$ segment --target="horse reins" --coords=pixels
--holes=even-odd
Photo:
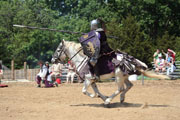
[[[72,56],[69,60],[72,60],[83,48],[81,46],[80,50],[76,51],[78,52]]]
[[[69,60],[72,60],[83,48],[81,46],[80,50],[76,51],[78,52],[72,56]],[[60,57],[63,51],[67,57],[68,56],[66,52],[65,53],[65,49],[64,44],[61,50],[60,55]],[[59,57],[58,58],[59,60]]]

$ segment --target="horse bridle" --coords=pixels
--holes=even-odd
[[[62,45],[59,49],[59,45],[56,51],[57,53],[56,59],[57,59],[61,62],[62,62],[59,56],[61,56],[63,52],[67,57],[67,53],[65,51],[65,47],[63,43]],[[60,52],[60,53],[59,54],[59,52]]]
[[[58,60],[62,62],[59,58],[60,55],[61,57],[62,52],[63,54],[63,51],[67,58],[67,56],[68,56],[66,52],[64,44],[63,43],[61,48],[59,49],[61,50],[57,50],[61,52],[58,54]],[[72,60],[83,48],[81,46],[80,50],[76,51],[78,52],[74,54],[69,60]]]

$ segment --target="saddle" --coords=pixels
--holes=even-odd
[[[122,52],[118,50],[119,51],[114,52],[109,55],[105,56],[101,56],[98,60],[98,61],[95,67],[94,66],[94,71],[90,71],[98,76],[110,73],[115,71],[115,68],[119,67],[125,76],[126,74],[130,75],[135,74],[140,75],[141,73],[136,69],[138,68],[146,70],[147,68],[144,66],[132,56],[131,56],[126,53]]]

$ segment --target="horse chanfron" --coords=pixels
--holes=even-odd
[[[55,55],[53,55],[51,60],[52,62],[57,60],[59,62],[64,63],[65,62],[67,57],[66,50],[64,43],[64,40],[62,40],[62,41],[58,46],[54,54]]]

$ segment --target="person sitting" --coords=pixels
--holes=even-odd
[[[57,87],[58,85],[58,83],[56,81],[57,77],[60,77],[62,74],[62,65],[60,63],[59,64],[57,60],[51,62],[53,63],[53,64],[50,69],[51,69],[51,74],[50,75],[52,80]]]
[[[69,63],[68,68],[68,72],[66,80],[66,83],[69,83],[70,76],[71,78],[70,84],[71,83],[73,83],[75,75],[76,75],[75,70],[75,66],[72,61],[67,62]]]
[[[41,87],[41,82],[42,80],[44,84],[44,80],[47,78],[45,78],[47,73],[47,68],[44,64],[43,66],[43,61],[39,61],[38,63],[40,67],[40,70],[36,77],[36,81],[38,85],[37,87]]]
[[[162,57],[162,54],[160,54],[159,53],[158,58],[156,61],[155,65],[156,69],[155,67],[155,72],[165,72],[165,61]]]
[[[155,65],[157,58],[158,60],[158,55],[160,54],[160,50],[158,49],[157,49],[153,56],[153,61]]]
[[[174,60],[172,56],[171,58],[171,53],[170,52],[166,53],[168,54],[166,61],[167,72],[167,76],[168,75],[173,72],[174,72],[174,71],[176,68],[174,64]]]
[[[44,83],[46,88],[50,87],[54,87],[54,83],[51,78],[51,72],[48,60],[45,64],[46,68],[47,66],[47,71]],[[56,84],[56,86],[57,86],[57,85]]]

